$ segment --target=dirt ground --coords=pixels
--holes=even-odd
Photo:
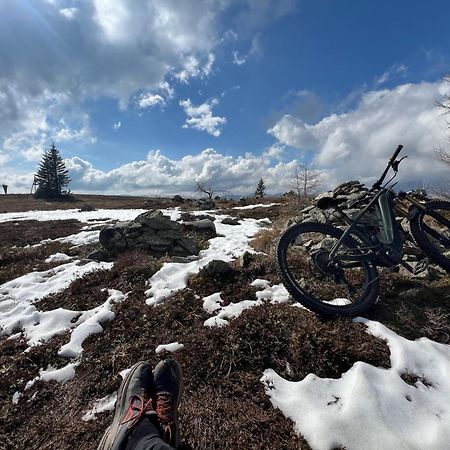
[[[8,194],[6,195],[0,195],[0,213],[28,211],[41,210],[45,211],[58,209],[80,209],[86,206],[90,206],[96,209],[126,209],[124,208],[138,209],[167,208],[177,206],[187,206],[192,210],[192,204],[188,203],[187,205],[174,202],[170,197],[150,197],[128,196],[98,195],[78,194],[74,194],[72,200],[54,200],[38,199],[31,195],[27,194]],[[217,203],[218,207],[226,209],[235,206],[239,206],[239,202],[233,201],[219,200]],[[248,203],[270,203],[284,201],[284,199],[267,197],[262,200],[251,199]]]
[[[201,297],[220,291],[225,304],[254,298],[255,289],[248,285],[256,278],[264,278],[274,283],[280,283],[276,270],[273,248],[280,231],[265,229],[253,240],[254,249],[267,253],[251,258],[246,265],[234,261],[231,273],[211,279],[204,271],[189,279],[188,287],[158,307],[147,306],[144,301],[147,281],[162,262],[142,252],[132,252],[121,255],[112,270],[91,273],[76,281],[69,288],[36,303],[44,312],[60,307],[78,310],[93,308],[106,300],[107,293],[104,288],[117,289],[130,294],[125,302],[115,305],[115,320],[102,324],[105,332],[90,336],[83,344],[84,350],[74,379],[63,384],[38,382],[24,394],[17,405],[11,402],[13,394],[24,389],[24,384],[49,364],[57,368],[67,364],[67,360],[58,356],[56,351],[69,340],[66,332],[24,353],[27,345],[23,337],[13,340],[0,336],[0,449],[86,450],[95,448],[112,417],[112,412],[99,413],[95,421],[85,422],[80,419],[94,401],[117,390],[121,380],[119,372],[142,359],[155,364],[166,355],[155,355],[155,348],[158,344],[179,341],[185,346],[175,354],[184,371],[185,389],[180,415],[183,449],[209,450],[261,449],[274,450],[309,449],[307,442],[294,433],[293,424],[272,406],[260,380],[264,369],[271,368],[288,380],[302,380],[309,372],[321,377],[337,378],[357,361],[364,361],[379,367],[390,367],[389,349],[385,343],[364,331],[364,326],[347,319],[324,319],[306,310],[288,305],[263,305],[244,311],[242,315],[223,328],[209,328],[202,325],[209,316],[202,307]],[[411,339],[423,336],[445,343],[450,343],[450,277],[432,280],[407,278],[397,274],[383,273],[382,300],[368,313],[368,317],[380,321],[401,335]],[[8,280],[14,272],[25,273],[33,267],[43,268],[43,250],[24,250],[11,247],[77,232],[79,225],[74,221],[46,222],[38,226],[31,221],[21,223],[20,234],[1,224],[0,269],[3,277]],[[134,197],[117,199],[118,203],[134,208],[148,200]],[[283,222],[286,218],[283,206],[274,208],[270,213],[273,221]],[[264,212],[256,210],[235,210],[240,217],[257,217]],[[69,250],[61,244],[56,244],[44,253]],[[415,383],[414,374],[405,374],[404,382]],[[95,196],[86,196],[95,208],[106,203],[95,203]],[[115,199],[104,200],[111,208]]]

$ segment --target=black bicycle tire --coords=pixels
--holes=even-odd
[[[417,244],[431,260],[450,273],[450,260],[440,253],[429,241],[422,229],[422,221],[426,211],[416,208],[414,208],[410,222],[410,228],[412,236]],[[450,211],[450,202],[446,201],[431,201],[426,203],[427,208],[428,207],[439,209],[444,209]]]
[[[363,263],[367,269],[368,278],[367,282],[369,286],[368,292],[361,300],[356,303],[341,306],[328,304],[315,299],[301,288],[289,275],[289,271],[285,257],[287,248],[299,231],[306,230],[319,232],[333,234],[338,238],[343,234],[343,231],[330,225],[318,223],[311,222],[294,225],[283,233],[278,242],[277,247],[277,261],[278,271],[285,287],[295,300],[299,301],[302,305],[315,312],[327,316],[338,316],[351,317],[362,314],[377,302],[379,294],[379,276],[375,265],[369,261]],[[357,245],[356,241],[349,236],[345,241],[345,245],[356,247]]]

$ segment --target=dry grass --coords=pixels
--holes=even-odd
[[[96,209],[110,209],[133,208],[140,209],[163,208],[177,206],[170,198],[158,197],[120,196],[106,195],[97,195],[75,194],[72,199],[66,200],[56,200],[35,199],[32,195],[22,194],[9,194],[7,195],[0,195],[0,213],[7,212],[15,212],[39,210],[45,211],[59,209],[80,209],[87,205],[91,206]]]
[[[130,294],[126,301],[115,306],[116,320],[103,324],[104,332],[88,338],[74,379],[64,384],[39,382],[21,398],[18,405],[12,405],[11,398],[15,391],[23,391],[24,384],[50,363],[57,368],[68,362],[56,355],[59,347],[68,341],[68,332],[58,336],[24,354],[27,345],[23,339],[11,340],[0,337],[0,449],[94,449],[112,417],[112,412],[100,413],[96,421],[84,422],[80,419],[93,401],[117,390],[121,382],[120,371],[140,360],[147,360],[155,365],[162,356],[154,354],[157,345],[177,341],[185,347],[175,355],[183,367],[185,381],[185,392],[180,412],[183,449],[310,449],[305,440],[294,434],[293,424],[272,406],[259,380],[264,369],[271,368],[288,380],[302,380],[309,372],[321,377],[337,378],[359,360],[380,367],[389,367],[389,349],[384,342],[365,332],[364,326],[348,320],[325,320],[308,311],[288,305],[262,305],[246,311],[226,327],[209,329],[202,324],[209,316],[202,308],[202,297],[221,291],[225,304],[255,298],[255,289],[249,285],[256,278],[263,278],[278,284],[273,248],[278,232],[263,229],[252,243],[255,249],[267,253],[254,255],[245,267],[232,263],[233,270],[226,276],[212,279],[203,271],[189,280],[189,287],[156,308],[145,305],[146,281],[164,260],[156,260],[144,252],[128,252],[118,256],[113,270],[94,272],[75,282],[65,291],[46,298],[36,304],[41,311],[62,307],[77,310],[90,309],[104,302],[108,295],[104,288],[119,289]],[[450,278],[434,281],[406,279],[397,274],[383,274],[382,300],[367,315],[380,321],[405,337],[414,338],[425,335],[440,342],[449,342]],[[404,374],[403,381],[415,384],[428,382],[415,374]],[[400,300],[399,294],[413,288],[417,290]],[[198,236],[200,242],[207,246],[207,235]]]

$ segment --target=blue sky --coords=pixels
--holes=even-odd
[[[260,176],[265,179],[269,192],[285,192],[298,162],[311,164],[322,173],[323,187],[330,187],[348,178],[371,182],[397,144],[404,143],[410,158],[401,176],[403,181],[426,186],[448,182],[448,172],[433,158],[433,150],[447,144],[445,119],[435,105],[448,88],[441,78],[450,73],[449,2],[437,1],[232,0],[2,0],[0,8],[0,181],[9,185],[12,192],[27,192],[43,150],[54,140],[66,160],[72,179],[71,189],[78,192],[166,195],[191,193],[195,179],[238,194],[252,192]]]

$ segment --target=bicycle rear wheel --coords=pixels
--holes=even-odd
[[[430,201],[425,205],[427,209],[423,210],[414,209],[410,223],[410,230],[417,244],[429,257],[433,261],[450,273],[450,202],[444,201]]]
[[[353,316],[363,313],[377,301],[379,292],[379,280],[376,268],[370,261],[359,261],[351,258],[362,255],[356,240],[350,237],[346,238],[338,250],[337,257],[333,260],[329,260],[329,252],[333,246],[343,234],[341,230],[332,226],[316,223],[304,223],[293,226],[282,235],[277,246],[277,259],[279,272],[286,288],[294,298],[309,309],[324,315]],[[338,256],[345,256],[351,259],[346,261],[340,260]]]

